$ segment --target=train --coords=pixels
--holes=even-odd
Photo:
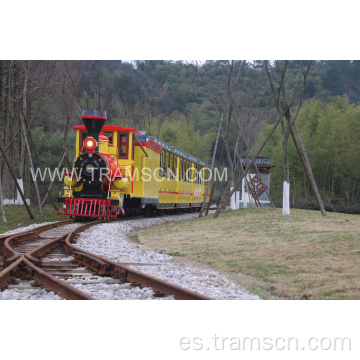
[[[65,173],[63,190],[58,198],[63,210],[58,213],[76,219],[90,218],[105,219],[115,218],[134,213],[149,213],[182,209],[197,210],[203,205],[205,192],[209,178],[210,172],[203,161],[161,140],[135,128],[111,125],[105,125],[107,117],[106,111],[94,110],[84,110],[82,114],[83,125],[73,126],[76,133],[76,154],[71,171]]]

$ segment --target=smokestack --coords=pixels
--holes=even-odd
[[[89,134],[87,135],[93,137],[99,144],[99,134],[101,131],[107,119],[107,115],[105,111],[95,110],[84,110],[82,115],[82,119],[88,133]],[[95,150],[95,152],[98,152],[98,146]]]

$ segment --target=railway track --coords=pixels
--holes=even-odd
[[[145,296],[149,296],[149,290],[153,298],[161,298],[172,297],[176,299],[193,300],[205,300],[210,298],[135,270],[102,257],[83,250],[76,247],[76,239],[79,233],[92,226],[111,221],[126,221],[126,219],[97,221],[86,223],[76,223],[73,219],[45,225],[20,233],[0,237],[0,291],[14,289],[25,290],[40,287],[49,292],[53,292],[63,298],[71,300],[96,300],[87,292],[78,289],[84,285],[109,284],[125,291],[136,288],[144,292]]]

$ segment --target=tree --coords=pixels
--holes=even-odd
[[[303,98],[307,85],[307,78],[312,64],[311,60],[303,71],[304,67],[302,65],[299,74],[299,79],[289,98],[287,94],[284,81],[287,67],[287,61],[285,61],[284,67],[281,69],[279,62],[275,62],[276,67],[279,72],[278,90],[275,89],[273,80],[274,72],[268,60],[265,65],[277,110],[282,127],[284,137],[283,154],[284,179],[283,202],[283,214],[290,214],[289,206],[290,200],[289,162],[288,157],[288,144],[289,134],[291,133],[294,143],[304,167],[323,216],[326,216],[326,212],[319,192],[312,171],[305,147],[303,141],[296,123],[296,119],[302,104]],[[292,109],[296,100],[298,100],[298,107],[296,112],[293,116]],[[302,83],[303,85],[300,91],[300,97],[298,91]],[[286,120],[286,128],[283,120],[284,116]]]

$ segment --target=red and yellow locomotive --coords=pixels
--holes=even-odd
[[[58,201],[64,204],[64,212],[60,215],[68,215],[75,218],[87,217],[102,218],[112,218],[122,215],[126,212],[139,211],[150,211],[185,208],[192,209],[200,208],[204,199],[207,178],[209,174],[204,162],[156,138],[132,128],[117,126],[105,125],[107,118],[106,112],[94,110],[84,110],[82,117],[84,125],[73,127],[76,131],[76,149],[77,155],[73,163],[72,171],[66,174],[64,181],[65,185],[63,195],[59,197]]]

